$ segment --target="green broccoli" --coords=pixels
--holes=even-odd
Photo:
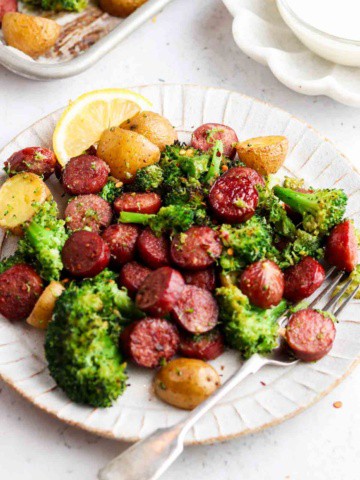
[[[65,221],[57,219],[58,209],[55,201],[51,200],[46,202],[40,206],[37,212],[28,224],[24,225],[24,236],[19,242],[19,253],[23,255],[31,261],[35,263],[41,277],[47,281],[58,280],[63,267],[61,256],[61,250],[67,238],[67,234],[65,230]]]
[[[4,272],[10,268],[18,264],[23,263],[29,263],[23,254],[18,251],[17,250],[14,254],[1,260],[0,263],[0,274]]]
[[[267,353],[276,348],[278,341],[278,328],[277,319],[285,312],[287,305],[284,299],[276,306],[265,310],[251,305],[247,296],[242,293],[240,289],[233,285],[225,287],[222,287],[216,290],[220,305],[220,319],[224,322],[226,338],[231,346],[239,351],[246,359],[256,353],[263,354]]]
[[[220,237],[223,244],[226,248],[220,258],[220,265],[225,273],[239,270],[248,264],[255,262],[264,258],[268,258],[273,259],[278,253],[272,242],[271,230],[265,219],[256,215],[244,223],[239,225],[229,225],[223,224],[220,229]]]
[[[130,185],[130,189],[133,191],[147,192],[150,191],[157,191],[160,187],[163,181],[163,170],[158,164],[154,164],[137,170],[134,182]]]
[[[72,401],[97,407],[108,407],[125,389],[126,376],[125,369],[126,365],[118,348],[119,335],[123,327],[132,317],[138,318],[138,312],[125,290],[120,290],[116,284],[116,274],[105,269],[101,274],[91,279],[84,280],[81,284],[73,281],[57,300],[54,311],[53,318],[48,327],[45,343],[45,352],[50,373],[58,385]]]
[[[357,288],[360,283],[360,264],[358,264],[354,270],[350,273],[349,277],[340,284],[335,290],[333,295],[335,295],[339,292],[346,282],[347,281],[351,279],[353,281],[352,282],[346,290],[344,294],[344,297],[346,297],[353,293],[353,291]],[[354,299],[360,300],[360,289],[355,295]]]
[[[119,182],[116,178],[110,177],[105,185],[99,194],[100,197],[106,201],[110,203],[113,203],[115,199],[121,195],[123,191],[122,184],[123,183]]]
[[[216,140],[213,148],[212,149],[212,156],[208,171],[204,179],[204,182],[209,185],[212,185],[215,181],[220,175],[220,170],[222,162],[223,156],[223,144],[221,140]]]
[[[31,6],[35,8],[40,8],[43,10],[49,10],[57,12],[62,11],[68,11],[81,12],[88,4],[87,0],[24,0],[24,3]]]
[[[304,179],[302,179],[290,177],[285,176],[285,178],[283,182],[283,186],[290,189],[297,190],[304,189],[304,183],[305,185]]]
[[[302,193],[285,187],[275,186],[273,191],[277,197],[291,207],[295,211],[303,215],[303,219],[302,223],[304,230],[314,235],[321,235],[328,234],[332,227],[341,222],[346,209],[347,197],[343,191],[339,189],[323,189],[315,190],[309,193]]]
[[[157,214],[145,214],[129,212],[121,212],[119,218],[119,223],[132,223],[145,225],[149,225],[155,234],[159,236],[165,232],[176,233],[188,230],[194,222],[195,215],[194,210],[190,207],[182,205],[171,205],[166,207],[162,207]]]
[[[304,256],[310,256],[317,259],[321,259],[324,255],[324,251],[320,237],[313,235],[303,230],[299,229],[296,232],[294,239],[287,244],[278,257],[277,262],[281,269],[297,264]]]

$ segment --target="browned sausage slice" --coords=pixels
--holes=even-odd
[[[179,345],[179,337],[178,332],[175,326],[166,320],[161,318],[146,318],[133,323],[128,326],[121,335],[120,342],[126,356],[139,366],[149,368],[154,368],[160,365],[163,360],[170,360],[175,354]]]
[[[311,257],[308,256],[304,258],[297,264],[286,269],[284,273],[285,286],[284,291],[284,298],[293,302],[297,302],[310,296],[321,286],[325,279],[325,271],[321,264]]]
[[[151,268],[155,269],[159,268],[163,266],[169,265],[170,261],[170,243],[168,238],[164,235],[157,237],[148,226],[140,235],[137,242],[137,247],[139,255],[143,262]]]
[[[152,315],[163,316],[170,312],[179,298],[184,287],[185,286],[183,278],[179,272],[169,267],[163,267],[154,271],[148,275],[140,287],[136,296],[136,303],[139,308]]]
[[[123,286],[127,289],[130,296],[134,296],[146,278],[151,272],[150,269],[134,261],[125,264],[122,269],[119,276],[119,285]]]
[[[207,333],[198,335],[194,335],[182,332],[180,335],[180,340],[179,353],[186,357],[198,359],[206,361],[215,359],[221,355],[224,351],[224,336],[216,329]]]
[[[356,234],[354,226],[350,220],[347,220],[334,227],[327,241],[325,252],[325,257],[328,262],[341,270],[344,270],[350,272],[355,268],[358,262],[358,248]]]
[[[204,333],[213,329],[216,325],[218,321],[218,307],[216,301],[211,293],[207,290],[190,285],[186,285],[181,294],[172,311],[172,315],[179,325],[189,332],[196,334]]]
[[[129,192],[123,194],[114,201],[114,209],[117,214],[123,211],[128,212],[134,212],[146,214],[156,214],[159,210],[161,206],[161,198],[158,194],[154,193],[133,193]]]
[[[254,214],[258,204],[258,193],[255,185],[247,177],[234,177],[229,169],[230,174],[225,174],[218,178],[211,189],[208,198],[210,206],[215,216],[221,221],[233,224],[243,222],[251,218]]]
[[[216,280],[215,271],[213,267],[208,268],[203,270],[195,271],[183,271],[182,274],[184,278],[186,284],[197,286],[197,287],[206,289],[210,291],[214,291],[216,286]]]
[[[172,260],[178,267],[188,270],[200,270],[211,266],[221,254],[222,250],[222,246],[217,233],[209,227],[201,226],[194,226],[185,232],[177,235],[173,238],[170,251]]]
[[[108,245],[110,249],[112,261],[117,265],[122,265],[134,259],[137,240],[140,232],[140,228],[138,225],[128,224],[117,224],[115,225],[110,225],[103,233],[102,237]]]
[[[258,185],[265,185],[265,183],[263,177],[255,170],[249,167],[244,167],[240,166],[238,167],[234,167],[227,171],[226,173],[226,177],[244,178],[248,179],[251,183],[251,184],[255,186]]]
[[[315,310],[309,309],[297,311],[291,316],[286,329],[285,339],[297,358],[304,361],[309,362],[318,360],[325,356],[331,349],[335,338],[336,332],[335,326],[333,320],[329,317]]]
[[[207,151],[214,146],[215,140],[221,140],[223,144],[223,154],[231,159],[235,157],[236,151],[234,144],[238,142],[238,138],[234,130],[230,127],[222,124],[214,123],[208,123],[202,125],[195,130],[192,135],[191,146],[202,151]]]
[[[86,278],[93,277],[97,275],[108,266],[110,259],[110,251],[108,246],[104,240],[96,233],[82,230],[74,233],[67,239],[62,251],[62,258],[65,269],[72,275],[76,277]]]
[[[69,160],[62,173],[62,181],[64,189],[71,195],[94,194],[99,193],[106,184],[110,170],[107,164],[98,157],[84,154]]]
[[[88,195],[80,195],[70,200],[65,210],[65,219],[67,228],[72,231],[82,230],[86,229],[98,233],[110,225],[112,218],[112,209],[108,202],[97,195],[93,194]]]
[[[10,320],[20,320],[26,318],[31,312],[35,304],[43,289],[43,281],[33,268],[25,264],[18,264],[8,269],[0,275],[0,313],[6,318]]]
[[[16,152],[4,163],[5,169],[10,177],[20,172],[28,172],[36,174],[43,177],[46,180],[54,171],[57,164],[57,160],[54,153],[48,149],[40,147],[29,147]],[[1,1],[0,3],[0,13],[1,11]],[[1,12],[0,14],[0,22],[1,20]]]

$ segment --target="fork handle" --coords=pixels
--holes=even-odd
[[[249,375],[257,372],[266,363],[266,359],[256,354],[242,364],[244,365],[234,374],[206,400],[197,407],[183,420],[173,426],[157,430],[149,436],[134,445],[113,460],[103,469],[99,473],[99,480],[157,480],[169,467],[182,452],[184,439],[186,434],[193,425],[221,399],[236,386]]]

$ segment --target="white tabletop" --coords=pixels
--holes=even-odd
[[[193,83],[233,89],[277,105],[304,119],[333,141],[360,169],[360,110],[344,106],[324,97],[308,97],[292,92],[278,82],[267,69],[251,60],[238,50],[231,36],[231,18],[219,0],[175,0],[157,18],[150,21],[90,70],[77,77],[48,83],[35,82],[18,77],[0,67],[0,148],[19,132],[41,117],[58,108],[87,90],[161,82],[178,83]],[[189,447],[168,473],[164,476],[164,480],[181,480],[185,477],[197,480],[305,480],[354,480],[359,478],[360,436],[360,369],[356,370],[341,385],[307,411],[280,425],[257,434],[213,446]],[[15,480],[95,480],[97,470],[127,446],[116,442],[103,439],[67,426],[36,409],[0,382],[0,478]],[[332,405],[336,401],[342,401],[342,408],[337,409]]]

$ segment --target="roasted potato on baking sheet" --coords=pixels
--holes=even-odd
[[[276,173],[280,168],[284,162],[288,151],[288,141],[286,137],[282,136],[266,136],[253,138],[236,144],[236,149],[239,157],[248,167],[252,168],[262,175],[266,175]]]

